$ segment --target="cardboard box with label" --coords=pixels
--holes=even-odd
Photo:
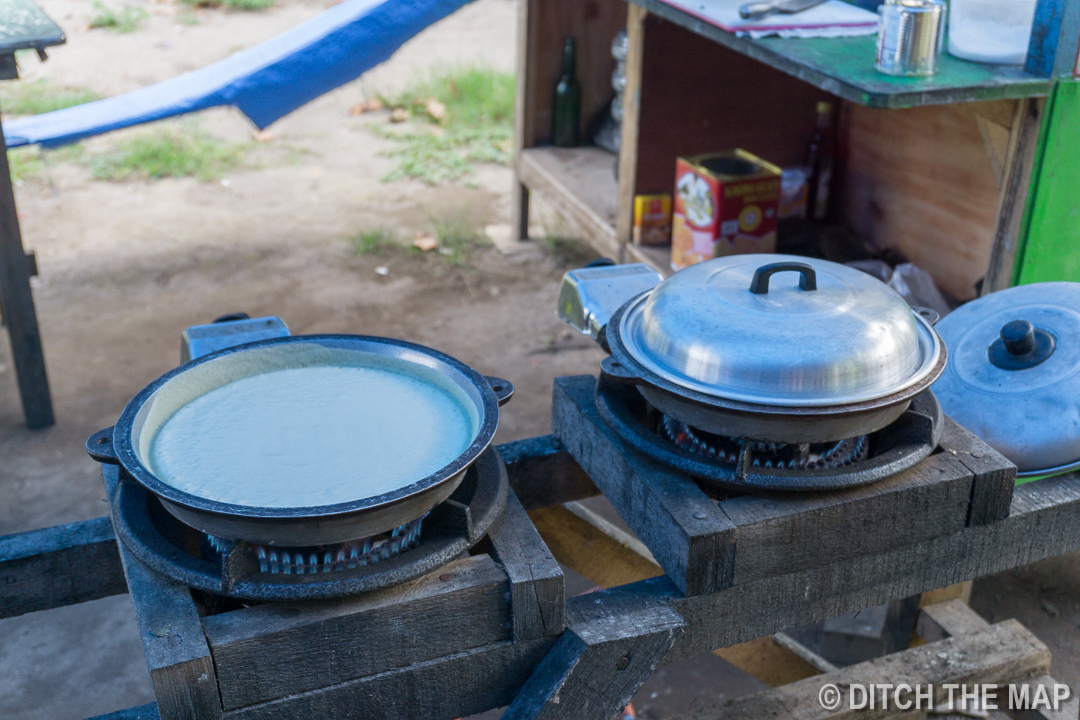
[[[674,210],[672,225],[672,268],[677,270],[714,257],[736,254],[775,252],[777,236],[777,216],[782,169],[741,149],[732,151],[677,159]]]

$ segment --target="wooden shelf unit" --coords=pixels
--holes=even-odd
[[[1058,77],[1041,77],[1018,68],[970,63],[943,54],[941,72],[929,79],[888,78],[873,71],[873,37],[804,39],[741,39],[659,0],[523,0],[521,7],[516,169],[519,186],[514,221],[520,237],[527,237],[529,193],[537,193],[602,254],[620,261],[644,262],[668,274],[670,250],[630,245],[633,196],[673,191],[675,157],[741,147],[781,166],[801,165],[814,130],[816,102],[824,100],[835,104],[838,147],[829,218],[880,248],[893,248],[929,271],[941,287],[961,301],[1010,285],[1020,277],[1029,225],[1027,209],[1037,188],[1050,118],[1045,110],[1060,104],[1069,113],[1079,102],[1053,102],[1058,87],[1076,84]],[[578,42],[578,77],[583,89],[582,128],[611,99],[611,40],[624,27],[629,37],[622,146],[618,159],[598,148],[555,149],[549,146],[552,103],[562,41],[572,35]],[[1069,208],[1052,197],[1052,219],[1038,214],[1038,232],[1070,224]],[[1060,27],[1059,55],[1076,54],[1076,31]],[[1040,0],[1039,12],[1052,5],[1080,0]],[[1080,161],[1080,141],[1065,142]]]

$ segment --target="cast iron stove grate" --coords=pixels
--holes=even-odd
[[[732,489],[791,491],[839,489],[872,483],[908,469],[931,454],[938,444],[943,423],[942,411],[931,391],[925,391],[914,397],[908,410],[887,427],[872,434],[825,443],[786,444],[713,435],[666,416],[650,405],[633,386],[605,380],[602,375],[596,391],[596,408],[606,423],[634,448],[648,456],[700,479]]]
[[[156,497],[132,479],[125,479],[123,469],[113,501],[113,523],[119,539],[137,557],[152,568],[193,588],[213,594],[248,600],[288,600],[339,597],[397,584],[428,573],[462,554],[482,538],[504,507],[508,491],[505,467],[494,448],[489,448],[469,469],[456,491],[430,512],[383,534],[335,545],[306,548],[264,546],[212,537],[185,525],[168,512]]]

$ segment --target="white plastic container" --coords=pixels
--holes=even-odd
[[[1032,29],[1036,0],[950,0],[949,17],[948,52],[957,57],[978,62],[1020,65],[1025,61]]]

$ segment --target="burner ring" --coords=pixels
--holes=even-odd
[[[868,484],[887,478],[913,466],[931,454],[937,446],[943,425],[943,415],[937,400],[928,389],[913,398],[910,407],[895,422],[870,436],[878,451],[866,460],[840,467],[801,471],[796,469],[755,467],[751,464],[721,462],[680,447],[655,431],[643,418],[647,403],[635,387],[605,380],[602,375],[596,387],[595,404],[600,415],[622,440],[652,459],[701,479],[729,488],[762,491],[815,491],[840,489]]]
[[[502,512],[509,492],[506,468],[495,447],[489,447],[471,466],[456,493],[436,507],[423,519],[423,532],[417,545],[366,565],[326,572],[280,573],[260,572],[257,547],[240,541],[220,543],[221,551],[215,560],[193,552],[207,537],[173,517],[147,489],[120,473],[118,483],[107,475],[119,471],[105,465],[107,487],[115,483],[111,501],[113,527],[124,547],[149,567],[190,587],[221,596],[264,601],[320,599],[345,596],[399,584],[435,570],[479,542]]]
[[[790,444],[722,437],[708,434],[669,416],[663,415],[658,429],[674,444],[683,449],[712,460],[732,465],[738,461],[744,445],[753,453],[752,465],[756,467],[811,471],[844,467],[864,460],[868,457],[869,443],[867,435],[826,443],[810,443]]]

